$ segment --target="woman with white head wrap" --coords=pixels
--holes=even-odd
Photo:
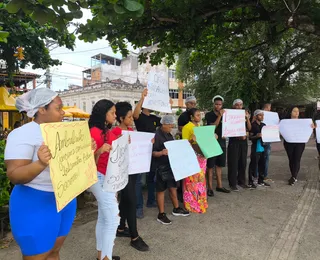
[[[76,212],[76,200],[71,201],[61,212],[57,213],[55,198],[51,181],[50,176],[49,162],[51,158],[51,153],[48,147],[43,144],[43,140],[40,128],[40,124],[44,123],[61,122],[64,116],[63,105],[61,99],[54,91],[44,88],[31,90],[31,91],[17,98],[16,104],[17,110],[26,112],[29,117],[35,120],[14,130],[9,134],[5,151],[5,161],[7,169],[7,175],[10,180],[15,186],[11,194],[9,207],[10,211],[10,220],[13,236],[18,244],[24,258],[29,260],[48,259],[59,259],[59,251],[65,239],[71,228]]]
[[[175,118],[171,115],[164,115],[161,120],[161,126],[156,131],[154,139],[153,150],[152,154],[154,161],[156,169],[156,183],[157,203],[159,211],[157,219],[158,222],[165,225],[168,225],[172,223],[168,218],[165,212],[165,191],[168,189],[170,193],[170,197],[173,205],[173,209],[172,214],[178,216],[186,216],[190,213],[179,207],[179,204],[177,196],[177,184],[174,178],[172,170],[169,161],[168,155],[168,151],[165,147],[164,143],[169,141],[173,141],[174,139],[171,133],[175,123]]]

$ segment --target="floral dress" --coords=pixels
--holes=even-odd
[[[201,155],[197,154],[197,157],[201,171],[198,173],[188,177],[183,180],[183,192],[184,206],[188,211],[196,213],[205,213],[208,206],[207,200],[206,183],[206,178],[205,174],[206,170],[206,159]],[[185,139],[191,140],[194,133],[193,128],[197,126],[190,122],[186,125],[185,125],[182,131],[182,138]]]

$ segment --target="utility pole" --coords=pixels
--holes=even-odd
[[[50,71],[50,67],[49,66],[46,70],[45,74],[46,78],[44,81],[44,84],[45,82],[47,88],[50,89],[51,87],[52,80],[52,76]],[[47,39],[46,42],[46,48],[50,51],[51,51],[57,48],[58,46],[58,45],[57,41],[55,41]]]

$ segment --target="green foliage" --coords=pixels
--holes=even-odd
[[[319,92],[320,70],[320,62],[318,58],[320,53],[320,39],[311,35],[307,36],[292,30],[286,30],[273,39],[273,43],[268,42],[268,30],[262,26],[258,28],[254,26],[247,32],[241,35],[231,36],[225,41],[211,39],[203,43],[206,47],[193,50],[185,50],[179,57],[177,64],[177,77],[186,83],[188,88],[194,90],[201,106],[205,108],[211,108],[211,98],[215,95],[220,94],[226,98],[226,106],[231,106],[233,100],[237,98],[243,99],[246,105],[254,104],[258,106],[265,102],[282,99],[288,95],[300,98],[318,96]]]
[[[28,15],[20,11],[18,13],[9,13],[5,8],[9,8],[11,12],[15,10],[12,6],[16,6],[17,1],[10,1],[11,5],[0,4],[0,21],[2,21],[2,29],[6,32],[4,36],[0,33],[0,38],[3,37],[0,41],[0,58],[6,62],[8,74],[11,75],[20,68],[25,68],[26,65],[31,63],[33,69],[41,68],[44,69],[50,66],[54,66],[60,64],[59,60],[53,59],[50,56],[48,48],[46,46],[46,39],[55,40],[60,46],[64,46],[69,49],[73,49],[75,40],[74,34],[70,33],[66,30],[61,32],[55,24],[49,23],[41,24],[31,18],[32,14]],[[17,47],[23,47],[24,60],[18,61],[14,55]],[[27,3],[28,1],[23,1]]]
[[[4,160],[5,141],[1,139],[0,143],[0,207],[7,205],[9,201],[9,194],[10,186],[10,182],[6,175],[6,171],[4,161]]]

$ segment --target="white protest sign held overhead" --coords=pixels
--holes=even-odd
[[[168,155],[170,164],[175,180],[178,181],[200,172],[200,167],[195,153],[193,149],[188,140],[177,140],[173,141],[170,141],[163,143],[168,151]]]
[[[222,136],[225,137],[235,137],[246,136],[245,115],[245,110],[239,109],[225,109],[225,111],[223,115],[222,128]]]
[[[261,132],[262,134],[262,141],[266,143],[276,142],[280,142],[281,141],[280,138],[279,125],[272,125],[268,126],[265,126],[263,127]]]
[[[170,102],[169,93],[168,72],[159,71],[159,72],[154,71],[150,71],[148,75],[148,83],[147,88],[148,90],[148,94],[145,98],[143,103],[143,107],[146,108],[156,111],[161,112],[168,113],[172,113]]]
[[[153,147],[152,140],[155,134],[153,133],[140,132],[126,131],[122,131],[123,134],[127,134],[130,136],[129,153],[129,172],[128,170],[129,175],[134,174],[146,172],[150,171],[151,160],[152,156],[152,149]]]
[[[268,126],[273,125],[277,125],[281,122],[280,121],[278,113],[274,112],[267,111],[263,111],[264,113],[264,118],[263,123],[264,123]]]
[[[312,124],[312,120],[310,119],[285,119],[280,121],[280,132],[286,142],[291,143],[307,143],[309,140],[313,130],[311,126]]]
[[[317,124],[316,133],[317,143],[320,143],[320,120],[316,120],[316,126]]]
[[[110,152],[106,174],[104,181],[103,190],[109,192],[116,192],[122,190],[126,186],[128,182],[129,160],[129,136],[126,134],[124,134],[116,140],[112,142],[112,149]]]

